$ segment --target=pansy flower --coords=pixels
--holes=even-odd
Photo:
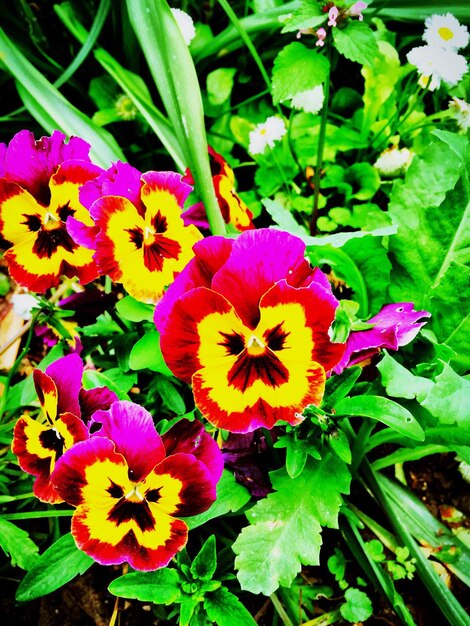
[[[72,533],[79,548],[95,559],[98,563],[106,565],[128,562],[135,570],[153,570],[166,566],[172,557],[183,548],[187,541],[188,528],[185,522],[178,518],[198,514],[208,509],[216,497],[216,486],[222,467],[221,454],[217,447],[206,443],[210,437],[200,425],[195,436],[190,426],[189,442],[185,436],[185,428],[190,422],[183,420],[177,440],[171,442],[171,434],[167,435],[169,450],[155,429],[151,415],[143,408],[130,402],[121,401],[113,404],[109,411],[99,411],[92,419],[98,430],[91,438],[77,444],[65,453],[57,463],[51,480],[65,502],[77,507],[72,519]]]
[[[248,432],[260,427],[272,428],[279,419],[295,425],[302,419],[300,414],[307,405],[320,403],[323,396],[326,374],[340,361],[345,345],[331,342],[328,334],[338,303],[324,274],[318,269],[312,269],[304,257],[305,246],[302,240],[283,231],[261,229],[244,233],[235,240],[219,237],[210,237],[195,245],[195,257],[173,283],[156,309],[155,322],[161,334],[161,347],[166,362],[174,374],[192,385],[196,404],[209,422],[218,427],[234,432]]]
[[[405,302],[385,305],[376,315],[369,319],[366,323],[374,324],[373,328],[361,331],[352,331],[347,339],[345,352],[341,360],[334,368],[335,373],[339,374],[346,368],[363,362],[378,354],[384,348],[391,350],[395,350],[410,343],[416,336],[427,320],[422,318],[428,318],[432,315],[425,310],[415,311],[413,304]]]
[[[142,301],[155,302],[161,298],[165,289],[193,256],[192,246],[203,237],[194,225],[185,226],[181,214],[185,200],[193,188],[183,182],[179,174],[172,172],[148,172],[143,174],[126,164],[118,162],[99,178],[83,188],[81,198],[85,205],[90,207],[90,213],[94,219],[94,229],[85,228],[78,220],[70,220],[69,226],[76,241],[95,248],[94,258],[102,273],[110,276],[113,281],[122,283],[125,289],[134,297]]]
[[[223,219],[226,224],[230,224],[240,231],[248,230],[255,228],[252,221],[253,215],[245,203],[236,192],[236,185],[234,172],[222,155],[218,153],[209,146],[210,164],[214,188]],[[209,225],[203,203],[201,202],[188,208],[183,214],[183,218],[186,224],[193,224],[200,228],[208,229]],[[188,168],[183,179],[187,184],[194,185],[194,180]]]
[[[17,456],[20,467],[26,472],[36,476],[33,491],[41,501],[52,503],[60,502],[62,499],[50,482],[50,476],[57,461],[65,451],[78,442],[89,438],[88,429],[85,423],[92,413],[99,409],[108,408],[117,398],[115,394],[105,387],[89,390],[82,389],[81,383],[83,364],[78,354],[71,354],[56,361],[47,367],[45,373],[37,369],[33,372],[34,384],[42,410],[38,419],[34,419],[27,415],[22,416],[15,424],[12,450]]]
[[[20,131],[0,153],[0,233],[10,246],[5,255],[11,276],[18,284],[36,292],[42,292],[58,284],[62,274],[71,277],[76,276],[83,285],[93,280],[99,275],[91,251],[78,245],[71,237],[66,227],[66,221],[69,216],[74,216],[85,224],[92,224],[92,220],[84,206],[79,202],[79,190],[81,185],[94,178],[103,170],[89,161],[88,153],[91,146],[74,136],[66,144],[66,136],[55,130],[51,137],[43,137],[36,142],[30,131]]]

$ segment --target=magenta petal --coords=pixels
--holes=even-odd
[[[155,172],[157,171],[150,171],[145,173],[141,177],[142,181],[152,189],[161,189],[169,192],[176,198],[179,205],[182,209],[187,198],[192,191],[192,187],[186,183],[182,181],[182,175],[169,171]]]
[[[205,430],[203,425],[199,421],[195,420],[181,419],[162,435],[163,444],[164,444],[167,456],[180,453],[192,454],[208,468],[216,482],[220,479],[223,469],[224,464],[221,452],[216,442]]]
[[[77,137],[72,137],[66,144],[66,136],[58,131],[54,131],[51,137],[42,137],[36,142],[33,133],[27,130],[23,130],[16,134],[12,139],[9,144],[5,159],[5,177],[26,189],[36,198],[45,204],[48,204],[49,192],[48,185],[51,177],[63,161],[71,159],[78,159],[90,162],[88,155],[90,148],[88,143]]]
[[[180,297],[190,290],[199,287],[210,287],[214,275],[228,259],[233,246],[234,240],[218,236],[211,236],[196,243],[193,248],[195,256],[178,276],[176,280],[172,283],[163,297],[157,305],[155,310],[154,321],[159,332],[163,332],[173,307]]]
[[[117,395],[112,391],[106,387],[100,387],[88,390],[81,389],[79,393],[79,402],[81,410],[81,416],[85,424],[91,416],[98,410],[109,410],[110,407],[114,402],[119,401]]]
[[[128,401],[118,401],[113,403],[108,411],[95,411],[88,424],[91,435],[106,437],[114,442],[116,451],[124,456],[130,469],[130,477],[137,482],[147,475],[155,466],[163,460],[166,454],[164,445],[155,428],[152,417],[143,407]]]
[[[45,373],[52,378],[57,388],[58,396],[58,408],[57,413],[60,414],[66,412],[70,412],[79,417],[81,415],[79,401],[79,395],[83,371],[83,363],[81,359],[77,354],[74,353],[61,358],[51,364],[46,368]]]
[[[6,167],[5,163],[5,159],[7,151],[7,145],[3,143],[0,143],[0,177],[4,177],[5,175],[5,167]]]
[[[87,183],[80,189],[80,201],[86,208],[90,209],[94,201],[104,196],[110,195],[128,198],[137,208],[142,209],[140,194],[142,185],[141,178],[141,172],[128,164],[119,161],[114,164],[100,176],[94,180]]]
[[[100,230],[98,226],[88,226],[71,216],[68,216],[66,223],[66,227],[68,232],[76,243],[91,250],[96,250],[96,238]]]
[[[229,259],[214,276],[211,288],[223,295],[232,303],[241,319],[249,326],[255,327],[259,319],[259,302],[262,296],[271,288],[273,284],[283,279],[293,286],[300,287],[312,272],[308,262],[304,259],[305,245],[301,239],[286,232],[273,229],[259,229],[245,232],[235,240]]]
[[[346,344],[346,350],[343,357],[334,370],[338,375],[345,368],[372,356],[382,348],[396,350],[412,341],[426,321],[418,322],[421,318],[428,318],[432,315],[425,310],[415,311],[413,303],[392,303],[384,306],[379,313],[370,319],[368,323],[375,324],[374,328],[368,330],[351,332]]]
[[[192,225],[202,229],[209,229],[209,224],[206,213],[204,205],[202,202],[198,202],[190,207],[182,213],[182,217],[185,226]]]

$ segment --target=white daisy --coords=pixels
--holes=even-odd
[[[179,9],[175,8],[170,8],[176,21],[177,22],[186,44],[189,45],[192,40],[195,36],[196,32],[192,18],[185,12]]]
[[[451,86],[457,84],[465,74],[467,70],[467,62],[465,58],[452,50],[448,50],[434,46],[427,45],[413,48],[407,53],[407,59],[410,64],[416,66],[419,73],[422,77],[420,84],[426,84],[431,76],[431,83],[428,87],[431,91],[440,86],[441,80]]]
[[[393,147],[383,151],[374,164],[374,166],[378,171],[381,176],[388,177],[395,177],[404,173],[411,163],[412,157],[412,153],[406,148],[399,149],[395,147]]]
[[[275,141],[280,140],[287,132],[286,126],[283,120],[276,116],[271,116],[266,119],[266,121],[257,125],[249,134],[249,144],[248,151],[252,154],[260,154],[264,152],[267,146],[273,148]]]
[[[449,107],[461,131],[466,131],[470,126],[470,104],[463,100],[456,97],[452,97],[454,98],[449,102]]]
[[[30,294],[14,294],[11,298],[11,302],[13,309],[17,316],[21,318],[26,321],[30,320],[32,316],[32,308],[40,306],[36,297]]]
[[[315,114],[319,112],[323,105],[324,99],[324,94],[322,84],[312,89],[297,93],[291,100],[291,106],[295,109],[299,109],[305,112]]]
[[[469,33],[467,27],[462,25],[452,14],[448,13],[445,15],[432,15],[425,19],[425,30],[423,35],[423,39],[427,44],[451,50],[455,50],[466,47],[469,41]]]

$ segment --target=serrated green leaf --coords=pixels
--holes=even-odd
[[[37,561],[39,557],[38,552],[38,547],[30,538],[28,533],[14,524],[6,520],[0,518],[0,545],[7,556],[10,556],[12,566],[16,565],[25,570],[29,570]]]
[[[336,528],[338,523],[338,514],[342,499],[341,494],[349,492],[350,474],[345,464],[336,457],[328,453],[321,461],[309,460],[303,472],[298,478],[291,479],[283,469],[270,474],[273,486],[276,491],[257,503],[247,514],[251,525],[243,529],[233,546],[236,555],[235,565],[238,570],[238,578],[243,589],[256,593],[263,593],[268,596],[280,585],[289,586],[301,568],[301,564],[318,565],[322,526]]]
[[[391,238],[389,247],[393,264],[390,293],[394,301],[413,301],[416,308],[424,308],[433,313],[433,305],[437,305],[436,322],[431,318],[431,326],[440,342],[445,342],[459,355],[454,361],[463,370],[469,365],[470,329],[468,314],[468,288],[462,289],[468,279],[469,273],[466,267],[470,260],[470,199],[468,191],[468,164],[470,159],[461,157],[459,151],[464,149],[459,142],[451,146],[447,133],[444,139],[435,137],[420,156],[415,156],[406,174],[405,180],[394,182],[389,208],[390,213],[399,230],[396,236]],[[443,301],[450,296],[450,302]]]
[[[126,296],[116,303],[116,309],[121,317],[126,320],[133,322],[149,321],[153,323],[153,316],[155,308],[154,306],[138,301],[131,296]]]
[[[217,557],[215,536],[211,535],[206,541],[192,562],[190,569],[192,575],[195,579],[204,580],[210,580],[214,574],[217,566]]]
[[[181,595],[180,587],[181,581],[178,573],[175,569],[169,568],[162,569],[150,572],[134,572],[121,576],[110,583],[108,590],[115,596],[160,604],[170,605],[178,601]]]
[[[262,203],[273,220],[280,228],[294,234],[304,235],[308,233],[305,228],[297,222],[291,212],[280,203],[265,197],[262,202]]]
[[[327,17],[327,14],[323,12],[318,4],[302,1],[300,7],[290,14],[283,27],[280,33],[293,32],[298,31],[302,29],[315,28],[326,21]]]
[[[352,623],[362,622],[372,616],[372,604],[367,594],[360,590],[355,588],[350,588],[346,590],[345,595],[346,603],[340,606],[340,611],[343,618]]]
[[[381,375],[382,381],[388,395],[401,398],[410,399],[417,398],[419,402],[424,399],[434,385],[432,381],[423,377],[415,376],[407,369],[395,360],[384,350],[384,355],[377,367]]]
[[[49,594],[67,583],[79,574],[83,574],[94,562],[92,558],[77,548],[73,536],[69,533],[62,537],[51,546],[39,557],[21,582],[16,593],[16,601],[25,602]]]
[[[130,352],[129,361],[129,367],[134,370],[139,370],[147,368],[153,371],[158,372],[167,376],[173,376],[165,362],[160,347],[160,334],[156,331],[152,331],[146,333],[134,346]]]
[[[235,480],[233,473],[225,469],[217,486],[217,496],[215,501],[207,511],[196,516],[185,518],[186,523],[190,529],[196,528],[211,519],[225,515],[230,512],[238,512],[251,498],[249,491]]]
[[[272,92],[274,105],[294,96],[298,93],[311,89],[323,83],[328,74],[330,67],[328,59],[317,51],[310,49],[298,42],[293,42],[280,51],[274,62],[272,78]]]
[[[231,593],[224,587],[221,587],[212,593],[206,595],[204,599],[204,607],[210,620],[220,626],[256,626],[257,623],[248,611],[236,596]]]
[[[349,20],[344,28],[333,28],[333,39],[337,51],[348,59],[360,63],[361,65],[372,66],[376,58],[379,54],[379,49],[372,30],[367,24],[363,22]]]
[[[346,398],[336,405],[336,409],[337,415],[357,415],[371,418],[385,424],[400,433],[418,441],[423,441],[425,437],[423,429],[412,414],[405,408],[389,399],[384,397],[363,395]]]
[[[451,424],[456,423],[462,426],[470,424],[470,381],[463,377],[458,375],[448,364],[444,364],[442,372],[436,377],[435,382],[426,397],[421,403],[434,417],[438,418],[440,424]]]

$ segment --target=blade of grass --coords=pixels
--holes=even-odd
[[[68,136],[75,135],[81,137],[90,143],[92,147],[91,154],[94,161],[105,168],[113,161],[126,159],[113,136],[107,131],[97,126],[84,114],[77,109],[31,64],[10,40],[0,27],[0,57],[1,61],[16,80],[28,94],[26,106],[31,105],[30,112],[49,133],[58,128]]]
[[[186,169],[185,159],[173,129],[167,118],[161,113],[151,100],[149,92],[139,89],[138,76],[124,68],[103,48],[99,47],[94,52],[95,58],[128,96],[160,140],[173,159],[178,169],[182,172]],[[55,5],[54,8],[58,16],[66,27],[76,39],[82,43],[87,39],[87,32],[74,14],[70,3],[66,2],[59,5]]]
[[[400,538],[404,546],[408,548],[410,555],[416,559],[416,568],[422,581],[431,597],[439,608],[442,613],[452,626],[470,626],[470,618],[452,593],[447,587],[412,536],[408,526],[408,511],[397,504],[390,496],[386,488],[385,478],[379,473],[373,470],[368,463],[364,462],[362,468],[365,477],[370,487],[390,521],[395,532]]]
[[[226,229],[214,191],[209,161],[202,100],[197,75],[190,53],[166,0],[126,0],[131,23],[138,39],[168,115],[172,123],[189,167],[194,178],[197,190],[204,204],[211,229],[213,235],[226,235]]]

